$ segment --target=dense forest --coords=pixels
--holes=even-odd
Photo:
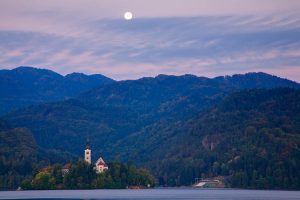
[[[0,147],[1,162],[10,169],[14,169],[8,162],[16,162],[21,159],[12,154],[6,154],[8,148],[11,153],[13,148],[4,146],[11,143],[10,139],[11,135],[6,131],[19,130],[27,131],[37,156],[29,159],[37,159],[32,168],[30,173],[22,173],[20,179],[36,174],[38,169],[54,163],[50,158],[56,158],[56,152],[69,152],[61,163],[68,163],[74,153],[78,158],[82,156],[84,142],[88,136],[92,142],[93,155],[103,155],[109,160],[119,160],[125,163],[129,160],[133,160],[138,167],[145,167],[154,175],[159,185],[173,186],[190,185],[194,183],[195,178],[201,178],[222,177],[228,187],[287,189],[300,189],[299,170],[299,135],[300,131],[299,102],[299,83],[262,73],[249,73],[244,75],[217,77],[212,79],[190,75],[178,76],[160,75],[154,78],[143,78],[138,80],[113,82],[96,88],[82,94],[75,98],[63,101],[32,106],[12,112],[0,117],[10,124],[10,128],[2,129],[1,134],[1,142],[6,145]],[[16,173],[17,170],[7,171],[2,170],[1,176],[8,180],[8,173]],[[4,187],[15,188],[20,181],[13,184],[8,184]],[[10,145],[17,149],[23,144]],[[51,151],[53,156],[48,156]]]
[[[29,178],[40,168],[49,164],[58,162],[62,163],[68,160],[74,159],[74,156],[68,153],[55,150],[43,150],[38,147],[32,134],[28,129],[24,128],[12,128],[6,123],[0,120],[0,190],[7,189],[16,189],[24,179]]]
[[[157,146],[155,151],[147,157],[146,155],[143,161],[154,168],[154,173],[160,179],[160,184],[175,185],[188,185],[192,183],[194,177],[198,177],[203,178],[221,176],[226,177],[227,185],[231,187],[249,188],[288,189],[300,189],[300,183],[300,91],[291,89],[275,89],[271,90],[252,90],[235,93],[227,97],[217,106],[205,113],[180,125],[171,125],[159,134],[163,136],[165,134],[169,141]],[[139,141],[138,137],[133,140]],[[130,145],[140,145],[137,143]],[[145,152],[145,155],[150,152]],[[164,156],[159,156],[163,153]]]
[[[74,161],[76,157],[73,155],[63,152],[51,150],[46,151],[39,148],[35,142],[32,134],[28,129],[22,128],[12,128],[6,123],[0,120],[0,190],[15,189],[20,186],[24,189],[67,189],[108,188],[112,189],[132,187],[133,186],[141,188],[152,187],[154,186],[154,177],[145,169],[139,169],[134,166],[132,162],[128,162],[126,165],[119,162],[108,162],[109,170],[101,174],[97,174],[91,165],[89,165],[83,161],[79,161],[71,165],[72,166],[69,173],[63,176],[62,169],[62,164],[68,161]]]
[[[111,147],[120,143],[124,140],[154,124],[160,124],[164,127],[166,123],[174,123],[186,120],[202,113],[222,101],[225,96],[240,89],[253,88],[300,87],[300,85],[291,81],[262,73],[250,73],[248,74],[213,78],[199,77],[193,75],[175,76],[160,75],[154,78],[145,78],[129,81],[121,81],[96,88],[84,93],[73,99],[53,103],[49,103],[28,107],[3,116],[13,127],[25,127],[31,130],[38,145],[47,149],[58,149],[64,151],[68,151],[81,156],[82,150],[79,148],[88,135],[93,141],[92,147],[97,154],[104,154],[107,158],[112,159],[117,158],[118,154],[126,149],[121,149],[117,151]],[[123,155],[122,159],[128,159],[128,155]],[[136,148],[143,148],[142,146]]]
[[[32,180],[30,179],[24,180],[22,183],[22,189],[67,189],[122,189],[134,187],[137,188],[145,188],[154,187],[155,181],[151,174],[145,169],[137,169],[130,161],[126,165],[119,162],[111,162],[107,164],[109,169],[99,174],[98,175],[91,165],[80,159],[77,163],[71,165],[71,167],[68,172],[64,174],[62,170],[62,166],[58,165],[48,166],[37,172]]]

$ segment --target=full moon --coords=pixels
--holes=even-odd
[[[125,12],[124,15],[124,19],[127,20],[131,20],[133,18],[133,14],[130,12]]]

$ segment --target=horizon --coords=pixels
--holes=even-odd
[[[48,0],[42,1],[30,0],[26,1],[4,0],[0,2],[0,69],[6,68],[10,69],[16,66],[42,66],[65,75],[74,71],[89,74],[103,74],[117,80],[137,79],[138,77],[153,76],[160,74],[194,74],[198,76],[216,77],[225,74],[241,74],[253,71],[261,71],[300,82],[300,1],[294,0],[246,0],[242,3],[238,0],[217,1],[175,0],[156,1],[138,0],[86,1],[74,0],[52,1]],[[133,16],[132,20],[126,20],[122,17],[126,11],[132,12]]]
[[[209,77],[210,76],[199,75],[187,73],[183,74],[159,74],[152,76],[144,76],[138,77],[134,79],[127,79],[117,80],[104,74],[97,73],[93,74],[89,74],[82,72],[76,72],[76,71],[65,74],[62,74],[54,70],[49,69],[41,67],[31,66],[20,66],[10,69],[0,69],[0,71],[3,70],[14,70],[20,68],[31,68],[39,70],[49,70],[60,75],[65,77],[66,76],[74,73],[81,74],[89,76],[94,75],[101,75],[111,79],[115,81],[132,81],[141,79],[146,78],[155,78],[161,75],[170,76],[175,76],[177,77],[189,75],[198,77],[199,78],[203,77],[206,78],[212,79],[220,77],[227,77],[227,76],[231,77],[237,75],[244,75],[254,73],[262,73],[273,76],[278,77],[282,79],[284,79],[300,84],[297,80],[290,79],[285,77],[279,76],[275,74],[268,73],[261,71],[251,71],[243,73],[225,74],[222,75]]]

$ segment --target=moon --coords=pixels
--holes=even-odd
[[[127,20],[131,20],[133,18],[133,14],[132,13],[128,11],[129,12],[125,12],[124,15],[124,19]]]

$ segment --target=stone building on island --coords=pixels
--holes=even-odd
[[[103,172],[107,170],[108,170],[108,166],[107,165],[105,162],[102,157],[98,157],[100,158],[96,161],[94,169],[95,169],[98,174]],[[89,140],[88,140],[86,144],[86,147],[84,153],[84,159],[88,164],[92,164],[91,153],[92,153]]]

